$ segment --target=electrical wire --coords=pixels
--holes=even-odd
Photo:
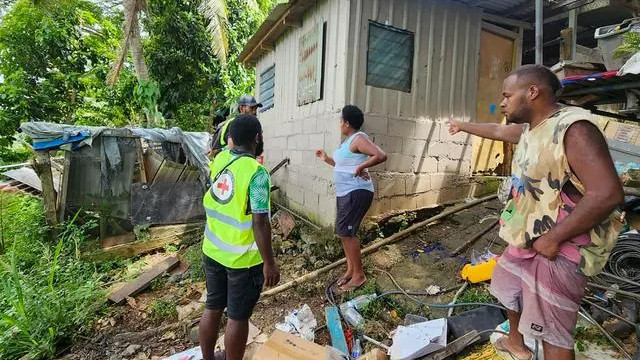
[[[640,234],[629,233],[619,235],[616,245],[612,251],[605,267],[605,272],[595,277],[594,280],[601,285],[617,285],[619,289],[625,291],[633,293],[640,293]]]
[[[416,298],[410,294],[400,286],[394,277],[388,272],[380,269],[375,269],[387,275],[391,280],[396,287],[407,297],[417,303],[424,306],[432,308],[441,309],[446,309],[458,307],[473,306],[486,306],[496,308],[504,311],[508,311],[505,307],[495,304],[477,302],[471,303],[445,304],[436,304],[428,303]]]

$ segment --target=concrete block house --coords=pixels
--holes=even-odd
[[[256,69],[256,96],[264,105],[259,114],[265,137],[265,160],[272,166],[289,156],[290,165],[274,174],[273,183],[281,188],[274,197],[316,222],[327,225],[333,224],[335,215],[335,193],[332,181],[332,169],[314,158],[315,149],[323,148],[332,153],[342,141],[339,129],[340,109],[347,104],[359,106],[365,113],[364,131],[388,154],[387,162],[372,170],[376,188],[376,199],[368,216],[377,217],[467,198],[472,190],[471,173],[487,171],[503,172],[510,152],[502,143],[477,140],[465,135],[450,136],[445,122],[451,117],[468,121],[501,122],[499,106],[503,78],[520,62],[523,27],[527,24],[485,13],[485,9],[458,1],[439,0],[293,0],[277,6],[244,48],[240,60]],[[508,0],[494,6],[509,6]]]

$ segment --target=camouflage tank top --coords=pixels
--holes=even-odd
[[[584,194],[585,190],[584,186],[571,170],[564,150],[564,138],[566,131],[573,123],[586,120],[595,124],[591,114],[586,110],[575,107],[564,107],[532,130],[526,125],[513,157],[511,185],[505,208],[501,215],[500,237],[511,245],[520,248],[530,248],[534,240],[549,231],[556,223],[560,209],[572,210],[562,202],[560,193],[564,185],[570,181],[580,193]],[[593,276],[601,272],[616,241],[618,233],[623,226],[619,214],[615,213],[589,232],[591,243],[580,248],[581,261],[580,270],[584,275]]]

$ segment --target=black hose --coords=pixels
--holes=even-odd
[[[612,251],[605,269],[605,273],[599,275],[593,278],[599,284],[608,286],[613,285],[617,285],[620,290],[635,293],[640,293],[640,234],[626,233],[618,236],[617,244]]]
[[[474,306],[486,306],[496,308],[504,311],[508,310],[504,307],[496,304],[476,302],[472,303],[468,303],[446,304],[435,304],[429,303],[416,299],[412,297],[408,297],[408,298],[421,305],[428,307],[439,309],[446,309],[459,307]],[[386,294],[382,294],[376,298],[376,300],[380,298]],[[404,295],[408,295],[406,294],[412,295],[411,293],[403,294]],[[387,294],[388,296],[392,294]]]

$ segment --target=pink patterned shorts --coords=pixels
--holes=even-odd
[[[577,317],[587,280],[585,276],[578,272],[578,265],[561,256],[552,261],[538,254],[531,258],[518,258],[505,251],[499,261],[493,273],[490,291],[507,309],[522,313],[518,330],[522,334],[532,338],[537,339],[558,347],[568,349],[574,349],[573,335],[577,322]]]

